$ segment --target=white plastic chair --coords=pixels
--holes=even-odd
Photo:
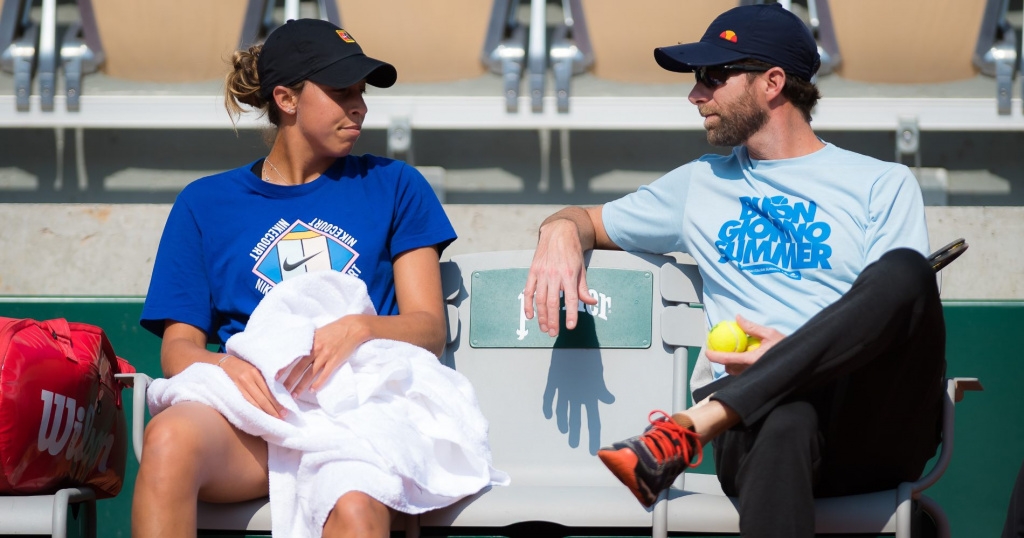
[[[85,530],[86,536],[91,538],[96,536],[96,495],[89,487],[61,489],[52,495],[12,496],[0,496],[0,535],[47,535],[56,538],[66,538],[67,532],[69,507],[76,505],[78,510],[84,510]]]
[[[949,521],[940,505],[922,493],[935,484],[947,468],[952,457],[955,403],[962,399],[964,390],[983,390],[978,380],[973,378],[946,378],[946,396],[943,402],[943,438],[938,459],[932,469],[917,481],[902,484],[896,489],[858,495],[817,499],[815,503],[816,534],[892,533],[901,538],[910,538],[913,516],[913,503],[917,503],[934,521],[940,537],[950,537]],[[716,476],[685,473],[680,478],[681,485],[671,488],[666,498],[658,502],[668,504],[668,531],[738,533],[739,527],[738,500],[724,495]]]
[[[951,461],[954,442],[955,403],[961,400],[965,391],[979,391],[983,388],[977,378],[950,378],[944,380],[945,388],[942,422],[942,441],[938,458],[930,471],[916,481],[900,484],[897,489],[840,497],[824,498],[815,500],[816,530],[817,534],[894,533],[897,537],[910,538],[912,534],[913,504],[917,503],[933,520],[941,537],[950,536],[948,520],[940,505],[922,493],[938,481]],[[738,500],[724,495],[716,476],[691,473],[684,473],[677,482],[658,502],[668,504],[668,530],[673,531],[739,533]],[[936,273],[960,256],[968,247],[966,241],[960,237],[929,255],[929,261]],[[684,301],[684,297],[665,296],[666,301],[675,302]],[[669,342],[681,346],[681,342]]]
[[[512,475],[511,486],[488,490],[446,509],[426,514],[419,519],[422,527],[502,527],[524,522],[543,522],[570,527],[649,527],[654,537],[666,537],[668,532],[739,532],[737,501],[724,495],[715,475],[687,473],[647,512],[593,455],[597,447],[638,433],[645,425],[644,419],[651,409],[680,410],[686,408],[689,349],[702,347],[706,332],[701,300],[701,280],[695,266],[678,264],[672,258],[601,250],[588,254],[588,281],[601,301],[592,316],[582,315],[578,331],[596,333],[600,346],[593,348],[522,347],[514,341],[523,332],[526,338],[538,331],[536,323],[519,316],[522,287],[533,251],[481,253],[457,256],[441,267],[448,310],[450,344],[444,358],[448,365],[468,376],[476,388],[481,406],[490,423],[490,438],[496,466]],[[919,480],[890,491],[816,500],[816,531],[823,534],[890,533],[909,538],[913,504],[917,503],[934,519],[942,537],[950,532],[942,507],[921,493],[937,481],[950,462],[953,444],[954,405],[966,391],[982,389],[976,378],[946,379],[941,453],[933,469]],[[630,333],[651,337],[651,346],[642,349],[617,348],[592,326],[624,322],[623,318],[634,321],[639,317],[651,321],[651,329],[630,327]],[[614,271],[649,273],[653,298],[650,317],[622,311],[622,305],[646,300],[646,295],[624,285],[629,276],[606,276]],[[564,405],[551,407],[553,385],[570,396]],[[606,319],[599,318],[606,297],[610,297]],[[559,426],[558,409],[568,413],[568,420]]]
[[[580,313],[580,323],[574,331],[563,330],[557,340],[539,332],[537,321],[522,317],[522,292],[533,251],[511,251],[460,255],[441,266],[451,339],[444,357],[446,364],[467,376],[473,382],[481,407],[490,424],[490,441],[496,467],[511,474],[511,486],[492,488],[451,507],[425,514],[419,519],[422,527],[502,527],[524,522],[542,522],[569,527],[652,528],[656,536],[666,534],[667,505],[650,513],[594,457],[599,447],[643,430],[650,409],[679,410],[685,403],[686,348],[669,346],[669,340],[699,347],[705,334],[703,310],[686,305],[700,301],[700,280],[695,266],[678,264],[670,257],[597,250],[588,254],[588,282],[599,305]],[[678,304],[666,304],[661,298],[670,288],[672,297],[686,297]]]
[[[511,474],[510,486],[488,488],[447,508],[401,520],[406,536],[418,537],[422,527],[499,528],[532,521],[573,528],[650,528],[653,537],[665,538],[668,532],[739,532],[735,499],[724,496],[715,475],[687,473],[647,511],[595,457],[598,448],[642,431],[650,410],[680,411],[687,407],[688,353],[703,346],[706,335],[701,279],[696,266],[679,263],[672,257],[599,250],[587,254],[588,282],[599,305],[582,309],[577,330],[563,331],[557,340],[540,333],[536,321],[521,316],[522,294],[533,251],[507,251],[459,255],[442,264],[443,291],[447,302],[448,344],[442,361],[471,379],[488,424],[495,467]],[[953,407],[965,390],[981,390],[977,379],[960,378],[947,380],[942,451],[933,470],[916,482],[902,485],[896,490],[816,501],[817,528],[820,533],[896,532],[897,536],[908,537],[912,502],[918,502],[948,536],[948,526],[941,508],[921,492],[936,482],[950,462],[953,442]],[[266,499],[234,504],[199,503],[199,529],[269,531],[270,509]],[[137,457],[141,458],[146,388],[150,378],[135,373],[133,443]]]

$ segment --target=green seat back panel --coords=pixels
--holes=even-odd
[[[536,316],[529,321],[523,313],[523,288],[529,271],[523,268],[477,271],[472,274],[470,300],[470,346],[481,348],[649,348],[652,340],[653,274],[648,271],[596,268],[588,269],[587,278],[591,296],[598,300],[594,307],[580,302],[576,307],[579,315],[576,330],[565,330],[565,313],[564,300],[559,322],[560,326],[559,337],[553,338],[540,331]]]

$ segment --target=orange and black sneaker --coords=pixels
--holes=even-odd
[[[676,477],[688,468],[699,465],[702,458],[702,446],[697,433],[676,423],[663,411],[652,411],[649,416],[650,426],[643,434],[615,443],[610,447],[603,448],[597,453],[600,459],[622,483],[626,485],[644,507],[649,507],[655,503],[660,492],[669,487]],[[691,462],[696,455],[696,461]]]

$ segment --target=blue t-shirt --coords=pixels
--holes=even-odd
[[[160,243],[141,319],[142,326],[160,336],[166,319],[187,323],[205,331],[211,343],[223,343],[232,335],[243,330],[251,312],[266,293],[282,280],[317,270],[336,270],[361,278],[379,315],[397,314],[392,262],[400,253],[435,244],[441,251],[457,237],[429,184],[416,169],[404,163],[370,155],[341,157],[315,181],[293,187],[263,182],[251,169],[255,163],[192,182],[180,193],[171,210]]]
[[[623,249],[658,253],[685,252],[695,258],[704,281],[704,297],[708,326],[739,315],[788,335],[847,291],[864,268],[890,250],[904,246],[928,255],[928,240],[923,202],[919,185],[907,166],[878,160],[826,144],[824,148],[800,158],[776,160],[752,160],[742,145],[727,156],[708,155],[679,168],[638,191],[603,206],[602,219],[611,240]],[[724,374],[724,368],[715,363],[715,378]]]

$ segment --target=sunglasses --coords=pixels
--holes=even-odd
[[[737,64],[727,64],[718,66],[704,66],[697,68],[694,72],[696,81],[704,85],[710,89],[716,88],[726,83],[727,79],[733,74],[737,72],[755,72],[759,73],[768,71],[771,67]]]

